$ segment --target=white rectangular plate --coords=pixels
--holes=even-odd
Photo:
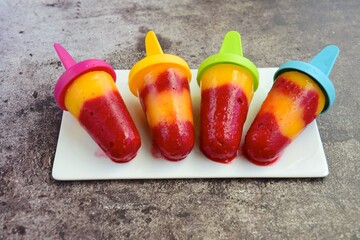
[[[90,180],[113,179],[159,179],[182,178],[292,178],[315,177],[324,177],[328,175],[328,168],[327,163],[318,129],[315,121],[308,125],[306,129],[288,146],[277,163],[271,166],[264,167],[253,165],[240,155],[229,164],[216,163],[207,159],[200,151],[198,146],[199,132],[200,90],[196,82],[197,70],[192,70],[193,78],[190,85],[193,104],[196,134],[196,142],[193,150],[186,159],[179,162],[172,162],[153,156],[151,138],[144,114],[141,108],[138,98],[132,95],[128,88],[127,82],[129,70],[118,70],[117,75],[117,85],[126,104],[141,135],[142,145],[134,159],[126,164],[118,164],[111,161],[68,112],[64,112],[61,125],[52,173],[53,178],[57,180]],[[245,134],[272,85],[273,78],[276,68],[260,68],[260,82],[259,87],[255,94],[250,106],[247,120],[244,127]]]

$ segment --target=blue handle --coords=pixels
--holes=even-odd
[[[337,57],[339,53],[339,49],[337,46],[333,45],[329,45],[321,50],[309,63],[324,73],[324,75],[329,76],[332,69],[336,61]]]

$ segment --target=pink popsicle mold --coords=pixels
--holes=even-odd
[[[86,60],[76,63],[72,56],[68,53],[66,49],[59,44],[55,42],[54,47],[63,65],[66,70],[60,77],[57,82],[54,89],[54,96],[56,101],[60,108],[66,111],[67,110],[64,102],[67,89],[76,78],[86,73],[93,71],[102,71],[106,72],[112,76],[115,83],[116,81],[116,74],[113,68],[109,64],[102,60],[98,59],[90,59]]]

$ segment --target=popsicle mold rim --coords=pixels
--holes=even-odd
[[[259,83],[259,74],[256,65],[250,61],[250,60],[243,57],[239,58],[238,57],[233,55],[234,54],[222,54],[222,56],[217,56],[218,54],[211,56],[204,60],[205,61],[203,62],[208,61],[210,62],[205,64],[208,66],[204,67],[201,64],[198,70],[197,78],[197,82],[200,87],[201,78],[205,71],[214,66],[220,64],[231,64],[242,67],[249,71],[253,77],[254,91],[256,91],[258,87]],[[239,61],[237,60],[241,60],[243,64],[236,64],[235,62]],[[218,61],[217,58],[221,58],[221,61]],[[256,71],[253,70],[256,69]]]
[[[188,78],[189,83],[191,80],[191,73],[190,68],[185,60],[178,56],[171,54],[164,54],[154,31],[149,31],[146,35],[145,39],[145,43],[146,53],[147,56],[137,62],[130,70],[129,75],[128,83],[130,90],[133,94],[133,95],[138,96],[137,89],[140,84],[141,78],[139,76],[143,75],[153,67],[162,64],[167,64],[175,66],[173,67],[178,67],[184,70]]]
[[[86,60],[78,63],[64,72],[60,77],[57,82],[54,89],[54,94],[56,101],[60,108],[67,111],[64,101],[65,101],[65,95],[67,89],[76,78],[86,73],[93,71],[104,71],[110,74],[116,83],[116,74],[112,67],[108,64],[102,60],[96,59],[89,59],[91,60]]]
[[[55,49],[57,50],[57,45],[61,47],[65,52],[68,56],[62,57],[58,50],[57,52],[66,70],[59,78],[56,83],[54,90],[54,96],[57,103],[59,107],[63,110],[67,111],[64,101],[65,101],[65,95],[67,89],[74,80],[81,75],[93,71],[104,71],[111,75],[115,83],[116,81],[116,74],[113,68],[109,64],[102,60],[98,59],[90,59],[86,60],[76,63],[72,58],[70,54],[59,44],[54,44]],[[68,65],[66,61],[68,57],[70,57],[70,63],[74,63],[74,65]]]

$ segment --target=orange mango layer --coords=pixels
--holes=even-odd
[[[103,71],[94,71],[92,72],[86,73],[75,79],[72,83],[68,88],[65,97],[65,105],[68,110],[74,117],[79,118],[80,112],[84,103],[84,102],[106,94],[113,91],[117,90],[115,83],[110,74]]]
[[[147,111],[146,113],[148,121],[150,127],[154,127],[160,123],[165,122],[170,124],[176,121],[188,121],[193,123],[192,108],[189,91],[185,89],[181,92],[175,91],[164,91],[160,93],[153,92],[148,94],[145,100],[145,103]]]
[[[267,98],[266,104],[263,105],[261,111],[264,112],[269,112],[273,114],[279,127],[280,133],[290,139],[294,139],[302,130],[306,124],[303,119],[303,115],[305,110],[303,105],[301,105],[301,99],[293,99],[287,94],[285,94],[281,91],[273,88],[269,94]],[[314,90],[318,93],[319,97],[318,105],[316,113],[317,116],[321,112],[323,108],[325,103],[325,99],[324,95],[322,91],[319,87],[311,78],[304,74],[295,71],[283,73],[279,76],[291,81],[299,86],[305,91]]]
[[[253,78],[250,72],[241,66],[237,66],[232,64],[218,64],[206,70],[201,79],[201,90],[203,91],[210,88],[215,88],[220,87],[227,84],[231,84],[242,89],[246,96],[249,103],[250,103],[253,96]]]

